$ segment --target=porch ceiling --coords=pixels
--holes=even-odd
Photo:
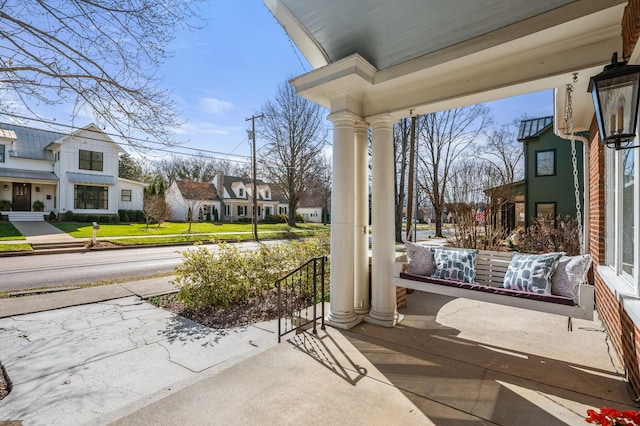
[[[411,109],[420,114],[488,101],[551,88],[562,88],[572,81],[573,72],[578,72],[578,81],[574,93],[574,117],[577,131],[588,128],[594,109],[586,90],[589,78],[602,70],[603,65],[609,62],[613,52],[621,50],[621,19],[627,0],[484,0],[458,0],[446,2],[435,0],[404,0],[400,3],[381,0],[328,1],[320,3],[312,0],[263,0],[315,69],[291,81],[300,95],[335,111],[346,108],[367,118],[389,112],[398,118],[408,116]],[[558,93],[556,107],[563,110],[565,97]]]

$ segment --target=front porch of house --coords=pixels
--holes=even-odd
[[[330,327],[316,334],[302,333],[173,394],[167,396],[119,420],[116,424],[143,425],[159,421],[172,424],[213,422],[224,424],[290,423],[305,424],[384,424],[456,426],[485,424],[525,426],[583,424],[589,408],[612,407],[622,410],[635,408],[617,358],[612,352],[600,322],[576,320],[573,332],[566,332],[565,318],[485,303],[415,292],[407,296],[407,307],[400,310],[405,319],[394,329],[364,322],[346,331]],[[213,412],[197,409],[203,405],[218,407]]]

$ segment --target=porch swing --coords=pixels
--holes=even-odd
[[[470,281],[464,277],[466,270],[454,279],[450,278],[452,274],[436,270],[438,265],[430,265],[431,269],[437,271],[429,273],[429,267],[423,270],[419,268],[412,270],[410,265],[413,260],[405,255],[396,261],[393,279],[393,286],[458,298],[463,298],[525,309],[568,317],[568,330],[572,330],[572,318],[594,320],[594,287],[586,282],[586,276],[591,264],[590,256],[584,254],[584,243],[575,138],[571,102],[573,84],[566,84],[567,97],[565,119],[570,135],[576,207],[576,216],[579,233],[580,256],[567,257],[562,254],[523,255],[544,258],[553,255],[556,268],[550,267],[552,272],[546,277],[549,281],[545,291],[535,291],[502,287],[506,276],[514,273],[511,271],[519,266],[513,263],[523,264],[520,253],[483,250],[471,250],[475,254],[474,279]],[[468,256],[470,250],[453,248],[437,249],[421,247],[418,259],[428,264],[428,257],[432,255],[431,261],[442,266],[444,262],[432,257],[448,258],[459,256]],[[565,281],[569,276],[571,293],[562,292],[555,294],[551,292],[551,276],[563,272]],[[568,266],[572,261],[581,272],[569,271]],[[408,246],[406,252],[415,251],[417,246]]]

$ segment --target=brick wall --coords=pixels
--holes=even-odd
[[[613,346],[624,366],[630,384],[636,395],[640,395],[640,329],[633,322],[614,293],[609,288],[598,273],[594,271],[595,297],[597,309],[610,338]],[[590,218],[589,239],[589,250],[593,257],[594,265],[602,265],[605,261],[605,221],[606,207],[605,190],[604,147],[600,142],[596,123],[594,118],[590,131],[591,138],[589,146],[589,181],[590,185],[589,194]],[[628,4],[625,9],[622,21],[622,41],[625,59],[629,57],[634,48],[640,34],[640,0],[629,0]]]
[[[396,301],[397,309],[405,308],[406,306],[406,298],[407,292],[406,288],[398,287],[396,287]]]

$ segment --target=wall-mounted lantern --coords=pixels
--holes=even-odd
[[[602,143],[609,147],[617,149],[626,149],[640,147],[639,143],[633,144],[635,138],[638,115],[638,106],[640,99],[640,65],[627,65],[627,61],[617,62],[617,52],[613,55],[611,64],[604,67],[604,71],[590,79],[588,91],[592,93],[598,127]]]

